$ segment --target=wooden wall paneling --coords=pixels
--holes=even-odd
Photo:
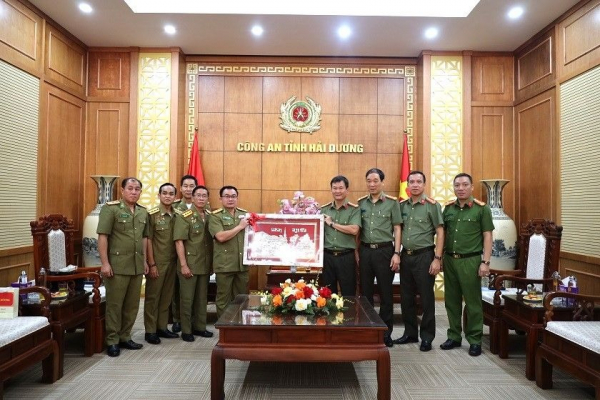
[[[577,277],[580,293],[592,295],[598,295],[600,292],[600,260],[595,257],[588,257],[570,253],[561,252],[560,265],[560,273],[562,277],[570,276],[572,275]]]
[[[263,78],[263,91],[262,95],[263,107],[263,112],[276,114],[280,113],[280,106],[287,101],[290,97],[295,96],[297,100],[307,101],[301,96],[302,92],[302,79],[299,77],[271,77],[267,76]]]
[[[377,122],[379,117],[376,115],[340,115],[339,127],[339,143],[362,143],[363,145],[364,153],[376,153],[378,146],[377,140],[378,128]]]
[[[128,136],[129,140],[128,165],[128,171],[127,176],[133,176],[137,175],[137,160],[138,156],[137,151],[138,147],[137,142],[138,116],[138,94],[139,52],[139,48],[132,48],[130,54],[131,67],[130,72],[130,87],[129,110],[129,131]]]
[[[72,94],[83,98],[85,95],[85,89],[87,78],[87,49],[83,46],[64,34],[52,25],[46,23],[46,28],[45,37],[46,41],[45,48],[44,69],[45,79],[54,85]]]
[[[97,202],[97,187],[90,175],[117,175],[122,179],[128,175],[128,162],[127,158],[129,142],[128,134],[129,130],[129,103],[110,103],[88,102],[87,107],[87,130],[85,144],[86,152],[84,175],[82,184],[84,188],[83,218],[91,211]],[[116,189],[114,194],[117,199],[120,190]],[[120,178],[115,186],[119,187]]]
[[[85,102],[53,86],[43,83],[41,89],[42,96],[41,119],[38,164],[38,214],[59,213],[73,219],[76,229],[80,229],[82,225],[83,207],[83,188],[85,117]]]
[[[431,106],[431,51],[423,51],[419,57],[417,66],[416,87],[416,117],[415,144],[416,151],[419,155],[416,159],[416,166],[411,167],[417,168],[424,172],[427,177],[431,178],[431,118],[430,114]],[[426,188],[430,193],[430,185]],[[432,180],[428,178],[428,183]]]
[[[308,146],[321,144],[327,146],[326,153],[305,152],[301,153],[300,188],[311,195],[316,190],[322,190],[327,187],[330,179],[339,174],[338,157],[340,153],[334,152],[330,152],[330,145],[335,145],[349,142],[343,142],[338,139],[338,131],[339,115],[326,114],[322,116],[321,129],[312,134],[302,133],[300,136],[301,143]]]
[[[226,113],[224,116],[224,126],[223,143],[222,148],[226,151],[237,151],[238,143],[242,142],[259,143],[264,141],[266,143],[270,141],[281,143],[288,137],[272,137],[268,140],[263,138],[263,119],[268,118],[272,120],[278,116],[269,113],[269,117],[265,117],[261,114],[248,114]]]
[[[513,107],[472,107],[472,166],[471,171],[475,184],[474,196],[487,202],[487,194],[485,188],[479,180],[483,179],[498,178],[511,180],[505,187],[503,194],[503,205],[506,213],[514,220],[515,214],[515,189],[516,185],[514,173],[514,153],[513,116]]]
[[[88,101],[121,101],[128,102],[130,94],[130,53],[127,51],[96,51],[88,51],[89,74],[88,75]]]
[[[556,78],[555,64],[556,62],[556,37],[554,29],[550,29],[545,33],[519,49],[515,53],[515,99],[517,104],[536,95],[554,86]]]
[[[512,104],[513,100],[514,82],[514,58],[512,54],[508,54],[504,56],[491,56],[478,54],[472,57],[472,77],[471,84],[472,98],[473,106],[484,101],[486,106],[489,102],[502,103],[507,106]]]
[[[392,153],[386,154],[379,153],[377,156],[377,162],[376,166],[385,173],[384,188],[384,192],[392,196],[397,197],[399,193],[399,180],[401,160],[401,154],[396,154]],[[364,172],[363,174],[363,182],[364,180]]]
[[[176,128],[172,127],[171,131],[170,154],[170,182],[175,183],[179,181],[180,177],[184,175],[184,171],[187,172],[188,164],[187,160],[188,158],[187,144],[188,140],[188,121],[186,117],[189,111],[187,97],[187,80],[185,55],[179,51],[175,53],[178,60],[178,78],[175,87],[179,88],[176,98],[178,108],[176,117],[177,121]]]
[[[259,152],[247,152],[225,151],[224,156],[223,177],[225,185],[232,185],[239,189],[251,189],[260,190],[262,181],[262,171],[261,167],[263,159],[263,153]],[[281,178],[281,174],[272,174],[277,175]]]
[[[33,75],[40,77],[43,71],[43,41],[44,21],[42,17],[20,2],[15,0],[0,0],[0,59],[1,59],[24,70]]]
[[[233,146],[224,148],[225,123],[232,123],[231,116],[238,116],[238,114],[208,113],[197,113],[196,126],[198,129],[198,135],[199,145],[202,150],[218,151],[222,151],[226,150],[231,151],[235,149],[235,144],[229,143]],[[239,129],[243,129],[243,125],[235,123],[238,121],[233,121],[233,126],[229,126],[230,129],[233,128],[237,135]]]
[[[211,191],[211,200],[212,198],[212,191],[218,191],[224,184],[224,167],[225,169],[224,161],[225,157],[223,151],[209,151],[201,150],[200,155],[201,163],[205,180],[206,187]]]
[[[557,72],[558,76],[561,81],[568,79],[593,67],[600,64],[600,29],[597,22],[600,21],[600,0],[593,0],[583,6],[558,24],[557,29]]]
[[[378,153],[391,153],[402,154],[404,136],[405,122],[404,116],[384,115],[379,114],[377,122],[377,139],[376,148]],[[364,141],[367,139],[361,139]]]
[[[240,189],[239,186],[233,185],[238,188],[239,197],[238,202],[238,206],[250,212],[260,212],[261,202],[262,202],[261,189]]]
[[[301,186],[300,173],[300,153],[284,152],[271,153],[263,157],[262,171],[263,169],[262,184],[263,190],[300,190]],[[279,127],[279,114],[263,114],[263,137],[262,141],[266,144],[271,143],[301,143],[301,134],[297,132],[288,133]]]
[[[516,183],[516,201],[517,207],[515,222],[519,225],[533,218],[547,218],[557,221],[558,215],[557,201],[558,197],[557,176],[559,172],[556,161],[558,157],[555,109],[556,96],[555,89],[551,89],[515,107]]]
[[[16,282],[22,271],[25,270],[29,278],[34,276],[33,253],[31,248],[27,248],[29,250],[19,254],[0,255],[0,287],[8,287],[12,282]]]
[[[340,109],[340,114],[377,114],[378,98],[377,91],[378,83],[376,78],[340,78],[340,96],[341,100]]]
[[[262,113],[262,77],[245,77],[229,76],[225,78],[224,87],[225,91],[224,108],[224,112],[251,113]]]
[[[340,103],[340,78],[314,77],[302,77],[302,89],[301,98],[305,99],[307,96],[311,98],[322,107],[321,111],[322,115],[328,114],[339,115]]]
[[[380,78],[377,81],[377,92],[378,100],[377,111],[379,115],[385,114],[386,115],[394,115],[401,116],[405,115],[405,83],[404,79]]]
[[[464,171],[471,171],[472,167],[472,152],[471,139],[472,135],[471,124],[471,112],[472,90],[471,86],[472,78],[472,51],[464,51],[462,55],[462,75],[462,85],[463,89],[462,100],[462,144],[463,148],[462,169]]]
[[[209,113],[212,112],[224,112],[225,86],[225,77],[221,76],[198,76],[197,92],[198,94],[197,99],[197,111]]]
[[[262,192],[260,212],[265,213],[277,213],[280,208],[279,204],[279,200],[284,199],[289,199],[293,198],[294,191],[299,189],[269,190],[267,190],[263,188]]]
[[[355,200],[367,193],[365,173],[370,169],[378,166],[377,154],[373,152],[360,154],[350,153],[339,154],[339,173],[345,176],[349,179],[350,187],[350,192],[349,197]]]

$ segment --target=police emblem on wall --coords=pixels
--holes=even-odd
[[[320,120],[321,106],[309,97],[306,97],[306,102],[302,101],[296,101],[296,97],[292,96],[284,103],[280,106],[281,114],[280,118],[281,122],[280,127],[288,132],[298,132],[311,134],[315,131],[320,129]]]

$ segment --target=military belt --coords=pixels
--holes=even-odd
[[[373,243],[369,243],[361,242],[361,246],[373,249],[384,248],[388,247],[392,247],[395,245],[391,242]]]
[[[457,259],[469,258],[472,257],[479,256],[483,253],[479,252],[476,252],[463,254],[457,253],[452,253],[446,252],[445,254],[452,258]]]
[[[345,255],[353,252],[356,250],[352,249],[336,250],[324,249],[324,251],[328,254],[332,255],[335,257]]]
[[[436,247],[432,245],[433,246],[430,246],[414,250],[405,249],[405,247],[402,251],[402,253],[409,255],[409,256],[416,255],[430,251],[434,249]]]

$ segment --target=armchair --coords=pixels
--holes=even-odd
[[[482,303],[484,319],[484,324],[490,327],[490,350],[494,355],[499,353],[499,325],[504,304],[502,293],[516,293],[523,290],[531,283],[538,284],[542,283],[548,288],[552,282],[551,274],[558,270],[561,237],[563,228],[548,220],[540,219],[533,219],[521,226],[519,237],[518,257],[516,269],[512,271],[490,270],[490,286],[495,289],[482,288]],[[505,282],[513,282],[513,287],[500,291]],[[539,280],[534,282],[530,280]]]

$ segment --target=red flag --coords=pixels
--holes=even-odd
[[[400,174],[399,195],[398,197],[401,201],[410,197],[408,191],[408,176],[410,172],[410,157],[408,149],[407,136],[403,134],[403,147]]]
[[[198,140],[198,130],[196,127],[196,130],[190,155],[189,165],[187,174],[193,176],[197,179],[198,185],[205,185],[203,173],[200,161],[199,149]]]

